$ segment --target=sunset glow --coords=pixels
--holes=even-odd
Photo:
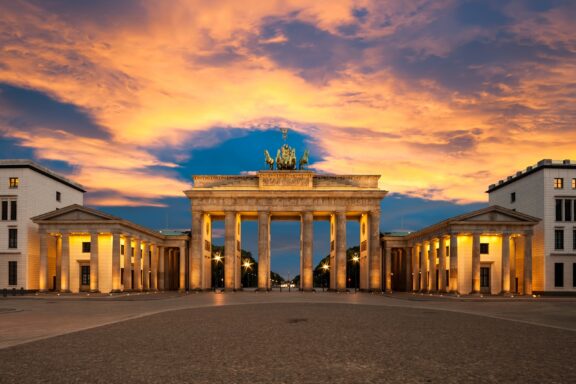
[[[63,173],[88,187],[88,204],[104,206],[164,206],[163,198],[176,197],[191,184],[180,164],[194,160],[194,149],[218,146],[227,136],[207,134],[214,129],[263,130],[275,125],[289,125],[318,149],[312,168],[321,172],[382,174],[381,188],[406,196],[463,203],[485,202],[486,186],[543,158],[576,158],[575,102],[576,78],[576,6],[570,1],[264,1],[59,1],[13,1],[0,3],[0,130],[4,157],[20,148],[31,149],[35,159],[66,163]]]

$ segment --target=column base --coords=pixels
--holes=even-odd
[[[109,293],[120,293],[123,292],[119,289],[114,289]]]
[[[97,289],[93,289],[95,290],[90,290],[89,293],[99,293],[101,292]]]

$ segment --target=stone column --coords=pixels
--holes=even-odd
[[[44,292],[48,291],[49,283],[48,253],[48,234],[45,230],[41,229],[38,233],[39,234],[40,250],[40,261],[39,282],[39,286],[40,292]]]
[[[385,250],[385,291],[387,292],[391,292],[392,290],[392,275],[391,266],[392,248],[390,247],[386,247]]]
[[[413,268],[412,273],[412,289],[414,292],[418,291],[419,287],[420,265],[418,258],[419,250],[417,245],[413,245],[412,250],[412,264]]]
[[[516,263],[519,244],[518,245],[519,237],[515,236],[514,235],[512,243],[514,248],[511,250],[510,263],[510,290],[512,293],[516,293],[520,290],[516,282],[517,275],[516,274]]]
[[[433,239],[430,240],[429,257],[429,283],[428,290],[430,292],[435,292],[437,289],[436,285],[437,281],[436,270],[437,272],[436,261],[436,256],[437,252],[436,249],[436,245]]]
[[[337,269],[336,256],[336,243],[337,239],[336,220],[336,214],[332,213],[330,216],[330,241],[329,276],[329,290],[335,291],[337,289],[336,276]]]
[[[428,258],[426,254],[426,243],[422,242],[421,244],[420,251],[420,261],[421,265],[420,282],[420,291],[422,292],[426,292],[428,288],[428,275],[427,277],[428,270],[427,265],[427,261],[426,261]]]
[[[179,248],[179,255],[180,269],[179,284],[179,288],[180,292],[182,292],[186,290],[186,260],[185,245],[181,244]]]
[[[369,236],[369,251],[370,255],[369,266],[369,277],[370,291],[374,291],[378,292],[382,291],[382,254],[380,240],[380,209],[375,209],[369,212],[370,235]]]
[[[142,281],[141,277],[142,273],[142,258],[141,239],[136,237],[135,242],[134,268],[134,283],[133,285],[135,290],[140,291],[142,290]]]
[[[212,287],[212,219],[209,213],[203,213],[201,221],[202,232],[202,237],[200,242],[202,259],[201,260],[201,266],[202,270],[201,275],[201,284],[202,290],[210,290]],[[192,266],[192,255],[190,250],[188,257],[189,259],[189,266]],[[192,286],[190,282],[190,290]]]
[[[165,269],[165,246],[160,246],[158,252],[158,289],[161,290],[166,290]]]
[[[451,234],[450,237],[450,280],[450,291],[454,293],[458,293],[458,242],[458,238],[457,234]]]
[[[202,290],[203,286],[202,276],[203,264],[203,249],[204,245],[202,244],[203,218],[203,212],[194,210],[193,209],[192,214],[191,240],[190,245],[190,289],[197,291]]]
[[[62,239],[59,235],[56,239],[56,285],[55,290],[57,291],[61,291],[62,271]]]
[[[91,235],[90,256],[90,292],[99,292],[99,284],[98,280],[99,276],[98,272],[99,258],[99,247],[98,242],[99,234],[97,231],[93,231],[89,234]]]
[[[225,258],[224,262],[225,266],[225,274],[224,278],[225,282],[225,290],[233,291],[235,288],[236,279],[235,272],[236,262],[235,264],[236,252],[235,236],[236,228],[236,212],[232,211],[225,211]]]
[[[150,258],[151,260],[150,253],[150,243],[151,242],[147,241],[143,243],[143,253],[142,257],[143,275],[142,287],[144,291],[148,291],[150,288]]]
[[[121,247],[120,240],[120,233],[114,231],[112,234],[112,292],[120,292],[121,288],[120,283],[120,271],[121,273],[120,260]]]
[[[446,240],[444,236],[440,236],[439,243],[439,264],[438,283],[439,291],[442,293],[446,292]]]
[[[472,293],[479,293],[480,291],[480,233],[473,233],[472,250]]]
[[[313,291],[313,212],[307,211],[302,214],[302,264],[302,289],[305,291]]]
[[[62,243],[61,248],[62,252],[61,263],[61,282],[60,287],[62,292],[70,292],[70,240],[68,231],[61,231],[61,235]]]
[[[533,291],[532,288],[532,232],[526,232],[524,235],[524,295],[531,295]]]
[[[339,291],[346,291],[346,221],[346,211],[337,211],[336,214],[336,289]]]
[[[506,232],[502,234],[502,247],[501,251],[502,255],[502,262],[501,281],[502,293],[510,293],[510,234]]]
[[[125,236],[124,253],[124,275],[123,282],[124,280],[123,288],[124,292],[132,290],[132,238],[129,234]]]
[[[150,289],[150,290],[155,291],[159,290],[158,289],[158,254],[159,256],[158,248],[159,248],[157,244],[150,244],[152,254],[151,263]]]
[[[270,278],[269,268],[270,262],[270,212],[266,211],[259,211],[258,214],[258,291],[267,291]]]

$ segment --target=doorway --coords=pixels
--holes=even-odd
[[[83,292],[88,291],[90,291],[90,265],[88,264],[81,264],[80,267],[80,286],[79,290]]]
[[[491,292],[490,277],[491,267],[489,266],[481,266],[480,271],[480,292],[490,294]]]

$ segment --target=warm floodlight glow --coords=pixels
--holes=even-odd
[[[356,253],[352,258],[353,263],[354,262],[358,262],[359,261],[359,257]]]
[[[322,267],[323,270],[326,271],[329,269],[329,265],[327,264],[323,264]]]
[[[243,267],[247,269],[250,269],[252,265],[252,264],[249,260],[245,260],[243,264]]]
[[[214,259],[213,260],[217,262],[221,262],[222,258],[220,252],[216,252],[214,256]]]

